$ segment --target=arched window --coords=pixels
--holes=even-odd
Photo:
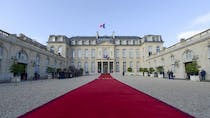
[[[28,58],[27,54],[23,51],[19,51],[16,55],[17,60],[22,62],[26,62],[28,59]]]
[[[187,51],[186,54],[186,58],[187,60],[191,60],[192,58],[192,51]]]
[[[108,57],[108,52],[106,48],[103,50],[103,57],[106,58]]]

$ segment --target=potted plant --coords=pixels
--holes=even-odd
[[[9,69],[11,73],[13,73],[14,78],[11,80],[14,82],[20,82],[21,78],[20,80],[21,73],[24,73],[25,70],[24,65],[16,63],[13,63],[10,67]]]
[[[163,66],[158,66],[157,68],[156,66],[157,73],[158,71],[158,76],[159,78],[163,78],[163,74],[164,70]]]
[[[198,67],[200,66],[198,66],[196,61],[194,61],[191,63],[186,64],[186,68],[185,68],[187,75],[188,75],[190,76],[190,80],[195,81],[200,81],[198,74],[199,74],[199,70]]]
[[[155,69],[152,67],[150,67],[149,70],[150,76],[153,77],[154,77],[153,71],[154,73]]]
[[[126,70],[129,72],[125,75],[134,75],[133,71],[131,67],[130,67]]]
[[[47,73],[47,77],[48,79],[52,79],[52,76],[55,70],[55,69],[51,67],[47,67],[46,71]]]
[[[139,68],[140,75],[143,76],[143,73],[144,69],[143,68]]]
[[[143,76],[148,76],[148,71],[149,73],[148,69],[149,68],[143,68]],[[145,75],[145,73],[146,73],[146,74]]]

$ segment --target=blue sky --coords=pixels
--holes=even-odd
[[[137,36],[141,37],[148,34],[155,34],[162,35],[163,40],[165,41],[164,46],[168,47],[178,42],[181,37],[186,37],[193,34],[210,28],[210,0],[139,0],[0,0],[0,29],[4,30],[10,33],[17,34],[22,33],[44,44],[46,44],[49,34],[58,34],[65,35],[69,37],[74,36],[95,36],[98,30],[100,35],[111,35],[114,30],[116,35]],[[106,29],[99,29],[99,24],[106,23]]]

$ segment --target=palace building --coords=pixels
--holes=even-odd
[[[143,37],[133,36],[115,36],[114,33],[110,36],[100,36],[97,32],[97,36],[80,36],[68,38],[65,36],[57,35],[50,35],[48,42],[48,49],[49,49],[63,56],[67,59],[67,63],[78,68],[83,68],[85,73],[93,74],[98,73],[103,73],[126,72],[128,67],[131,67],[135,73],[139,71],[139,68],[144,66],[144,62],[147,58],[148,51],[151,55],[153,51],[152,46],[158,53],[163,47],[163,43],[162,39],[160,35],[148,35]]]
[[[167,48],[163,47],[164,42],[161,35],[146,35],[142,37],[136,36],[116,36],[114,32],[109,36],[100,36],[97,31],[96,36],[79,36],[69,37],[62,35],[50,35],[46,46],[39,43],[31,39],[23,34],[17,35],[8,33],[4,31],[0,30],[0,80],[8,79],[11,75],[9,68],[13,62],[15,62],[24,65],[26,73],[27,73],[29,78],[33,77],[35,72],[39,73],[43,78],[46,74],[46,67],[59,68],[63,69],[68,67],[73,66],[79,69],[82,68],[85,72],[82,74],[112,73],[120,73],[127,72],[128,68],[132,68],[132,74],[138,75],[140,68],[150,68],[163,67],[165,73],[172,70],[176,78],[180,78],[184,79],[187,78],[186,71],[186,65],[195,61],[197,62],[199,70],[204,69],[207,74],[206,78],[210,80],[210,29],[186,39],[182,39],[174,45]]]

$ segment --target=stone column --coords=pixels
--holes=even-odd
[[[109,74],[110,72],[110,62],[108,60],[108,69],[107,70]]]

